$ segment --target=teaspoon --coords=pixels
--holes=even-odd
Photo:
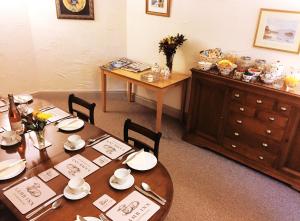
[[[166,202],[166,200],[152,190],[149,184],[142,182],[142,187],[145,191],[153,193],[154,195],[164,202]]]
[[[41,217],[43,215],[51,210],[53,210],[59,208],[61,204],[62,200],[58,200],[54,202],[53,203],[50,208],[49,208],[34,218],[29,221],[34,221]]]

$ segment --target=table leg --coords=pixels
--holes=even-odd
[[[135,96],[133,92],[133,84],[132,83],[128,83],[128,89],[127,93],[128,101],[130,102],[134,102],[135,101],[134,96]]]
[[[161,130],[162,113],[163,109],[163,91],[157,91],[157,100],[156,117],[156,132],[160,132]]]
[[[185,118],[185,109],[186,101],[187,89],[187,85],[188,79],[187,79],[183,81],[182,84],[181,100],[181,112],[180,121],[183,122],[184,122]]]
[[[102,69],[101,72],[101,77],[102,93],[102,104],[103,112],[106,112],[106,89],[107,91],[106,85],[107,87],[106,82],[106,75]]]

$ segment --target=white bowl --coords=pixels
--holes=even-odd
[[[199,61],[198,63],[198,67],[200,70],[207,71],[211,69],[213,65],[213,63],[205,61]]]
[[[220,71],[221,75],[226,76],[230,74],[237,66],[234,64],[232,66],[228,67],[223,67],[217,64],[218,70]]]

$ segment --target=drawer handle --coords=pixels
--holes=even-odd
[[[242,124],[242,120],[236,120],[236,123],[241,124]]]
[[[241,135],[237,132],[234,132],[235,137],[236,136],[237,136]]]
[[[261,160],[264,160],[264,157],[262,156],[257,157]]]
[[[257,102],[256,100],[257,104],[262,104],[264,102],[261,100],[257,100]]]
[[[271,134],[272,131],[270,130],[266,130],[267,135],[268,134]]]
[[[288,108],[284,107],[279,108],[283,111],[287,111],[287,109]]]
[[[276,119],[273,117],[269,117],[270,122],[271,121],[274,121]]]
[[[237,98],[241,97],[240,96],[240,94],[236,93],[233,95]]]
[[[242,112],[244,112],[245,109],[242,107],[241,107],[238,109]]]
[[[232,148],[237,148],[237,146],[233,144],[232,145],[231,144]]]
[[[268,147],[268,144],[266,143],[262,143],[263,148],[264,147]]]

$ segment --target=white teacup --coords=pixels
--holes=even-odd
[[[131,172],[131,170],[130,169],[120,168],[116,170],[115,169],[114,176],[115,177],[114,181],[119,184],[124,184],[127,180],[128,179]]]
[[[68,183],[68,187],[69,187],[71,193],[74,194],[78,194],[84,192],[88,192],[87,188],[86,190],[84,183],[85,185],[85,180],[83,178],[79,177],[73,177],[75,178],[71,178]]]
[[[69,136],[67,140],[68,140],[69,144],[73,147],[75,147],[80,143],[81,139],[82,138],[78,135],[72,135],[70,136]]]
[[[2,139],[7,143],[11,143],[17,139],[17,135],[16,131],[6,131],[2,133]]]

